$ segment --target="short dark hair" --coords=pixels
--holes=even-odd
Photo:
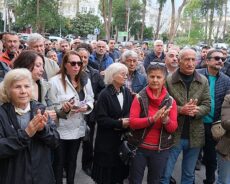
[[[207,58],[206,56],[207,60],[210,60],[211,59],[211,55],[216,52],[219,52],[223,54],[223,52],[219,49],[212,49],[214,50],[210,50],[207,54]]]
[[[202,47],[202,50],[205,49],[207,50],[211,48],[212,47],[206,45]]]
[[[151,74],[149,73],[153,71],[159,70],[163,73],[166,78],[167,74],[167,70],[165,64],[166,63],[164,63],[159,59],[154,59],[150,64],[147,69],[146,71],[147,75]]]
[[[75,50],[76,51],[78,51],[78,49],[82,48],[86,49],[91,55],[93,53],[93,49],[91,45],[86,43],[80,43]]]

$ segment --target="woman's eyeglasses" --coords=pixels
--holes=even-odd
[[[215,56],[213,57],[209,57],[209,59],[213,59],[212,58],[216,61],[220,61],[221,60],[223,62],[225,62],[226,58],[224,57]]]
[[[83,62],[79,61],[70,61],[72,62],[67,62],[72,66],[76,66],[77,64],[80,68],[83,64]]]

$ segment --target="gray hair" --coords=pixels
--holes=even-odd
[[[129,56],[130,57],[138,58],[138,55],[135,51],[131,50],[126,50],[122,55],[121,57],[123,64]]]
[[[41,35],[37,33],[33,33],[29,35],[27,42],[29,46],[35,42],[39,41],[43,41],[44,43],[45,39],[42,35]]]
[[[28,69],[24,68],[16,68],[18,69],[13,69],[8,72],[5,76],[3,81],[0,84],[0,102],[4,103],[9,102],[10,102],[10,89],[13,84],[14,83],[18,81],[25,80],[23,79],[28,79],[31,85],[31,89],[33,86],[33,81],[31,72]]]
[[[49,57],[51,57],[49,56],[53,53],[56,53],[57,56],[57,54],[56,51],[52,50],[51,50],[47,52],[46,56]]]
[[[154,46],[158,44],[159,43],[161,43],[163,46],[163,41],[161,40],[155,40],[154,42]]]
[[[190,48],[184,48],[179,52],[178,59],[182,60],[181,59],[185,56],[184,55],[189,52],[193,52],[195,55],[196,56],[197,55],[196,51]]]
[[[114,77],[114,76],[122,71],[126,71],[124,72],[128,73],[128,69],[124,64],[120,63],[114,63],[110,65],[105,71],[104,81],[106,85],[112,84]]]

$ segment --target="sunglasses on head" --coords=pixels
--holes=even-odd
[[[79,61],[70,61],[72,62],[67,62],[72,66],[76,66],[77,64],[80,68],[83,64],[83,62]]]
[[[165,63],[155,62],[150,62],[151,65],[158,65],[162,67],[165,67]]]
[[[211,60],[212,58],[216,61],[222,60],[220,61],[225,62],[226,58],[224,57],[214,56],[216,57],[210,57]]]

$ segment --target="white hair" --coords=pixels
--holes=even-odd
[[[124,72],[128,73],[128,69],[124,64],[120,63],[114,63],[110,65],[105,71],[104,81],[106,85],[112,84],[113,80],[115,75],[123,71],[126,71]]]
[[[31,72],[28,69],[24,68],[16,68],[18,69],[13,69],[8,72],[5,76],[3,81],[0,84],[0,102],[4,103],[9,102],[10,102],[10,91],[11,87],[15,82],[20,81],[25,79],[29,79],[28,80],[31,85],[32,90],[33,88],[33,81]]]

